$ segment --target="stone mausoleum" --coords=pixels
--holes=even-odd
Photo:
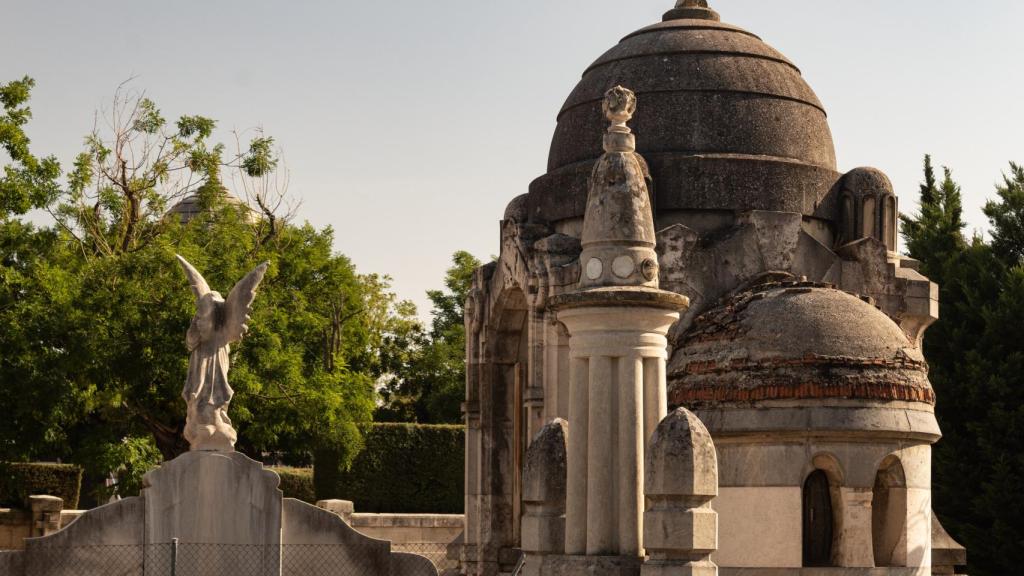
[[[795,575],[799,574],[908,575],[952,574],[965,555],[935,520],[931,507],[931,445],[941,438],[921,345],[924,330],[938,318],[937,286],[917,272],[917,263],[897,253],[898,201],[888,177],[872,167],[839,172],[826,111],[794,63],[746,30],[725,23],[703,0],[681,0],[659,22],[630,34],[590,65],[558,115],[546,173],[509,204],[501,221],[500,258],[477,271],[467,307],[466,510],[463,563],[466,574]]]

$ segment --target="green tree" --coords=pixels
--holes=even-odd
[[[140,474],[158,458],[172,458],[187,448],[181,436],[185,411],[180,395],[188,364],[183,338],[195,306],[174,255],[182,254],[200,269],[214,288],[223,292],[261,261],[272,262],[254,307],[247,339],[232,349],[232,418],[240,432],[238,448],[257,457],[267,452],[303,456],[324,445],[339,449],[343,459],[352,459],[362,445],[357,424],[370,421],[375,404],[375,381],[382,372],[381,351],[388,332],[409,321],[409,306],[396,300],[385,277],[360,274],[346,257],[333,252],[333,230],[292,224],[277,210],[284,191],[272,189],[277,161],[271,139],[258,134],[243,151],[228,155],[223,145],[211,143],[215,122],[200,116],[183,116],[169,125],[151,99],[118,91],[110,132],[93,131],[63,185],[56,161],[38,161],[28,151],[24,128],[30,79],[0,87],[6,109],[0,140],[11,158],[2,187],[3,205],[15,207],[0,214],[0,373],[0,397],[5,398],[5,418],[0,421],[0,460],[59,458],[83,464],[93,480],[114,472],[126,491],[136,487]],[[194,193],[202,209],[187,222],[166,212],[173,201]],[[223,182],[229,173],[249,191],[254,208],[228,201]],[[56,223],[35,228],[20,216],[34,207],[50,211]],[[21,172],[47,164],[41,177],[24,177]]]
[[[901,215],[903,237],[906,241],[908,254],[912,257],[922,262],[922,271],[934,281],[941,283],[944,263],[967,246],[963,231],[966,225],[963,219],[962,197],[961,188],[954,180],[950,168],[943,168],[944,177],[941,183],[937,182],[931,157],[926,155],[924,162],[924,181],[920,187],[920,212],[915,215]]]
[[[936,185],[929,158],[925,161],[925,183],[921,189],[921,212],[913,217],[904,217],[903,233],[911,256],[922,262],[922,271],[940,285],[941,319],[925,333],[924,350],[930,366],[929,377],[938,397],[936,412],[944,438],[934,446],[933,508],[951,534],[967,547],[971,574],[989,575],[1012,573],[1024,559],[1024,521],[1017,512],[1024,504],[1019,486],[1024,485],[1024,402],[1018,392],[1024,384],[1024,355],[1019,344],[1024,338],[1024,269],[1020,265],[1021,212],[1019,167],[1011,164],[1011,173],[997,190],[1000,199],[986,205],[993,240],[990,244],[981,237],[964,238],[960,190],[947,171],[942,185]]]
[[[1003,183],[997,187],[997,194],[999,199],[987,202],[984,211],[991,224],[992,247],[1007,266],[1016,266],[1024,261],[1024,166],[1011,162],[1009,174],[1003,174]]]
[[[446,272],[444,290],[432,290],[427,293],[432,305],[432,322],[429,331],[420,326],[408,326],[404,332],[394,334],[384,355],[387,372],[382,388],[383,405],[378,409],[376,420],[438,424],[461,422],[460,405],[464,398],[465,374],[465,352],[464,305],[470,290],[474,271],[480,266],[480,261],[466,251],[460,251],[453,254],[452,265]]]

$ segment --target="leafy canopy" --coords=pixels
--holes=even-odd
[[[150,98],[119,89],[107,128],[93,130],[66,177],[55,159],[35,157],[24,129],[31,115],[27,104],[33,82],[28,78],[0,86],[4,114],[0,119],[0,143],[10,156],[0,186],[0,351],[0,393],[6,410],[0,422],[0,460],[64,459],[82,464],[93,482],[114,473],[124,494],[137,489],[141,474],[162,458],[170,458],[187,449],[181,435],[185,411],[180,394],[189,361],[183,338],[195,308],[191,293],[173,255],[182,254],[201,270],[214,289],[224,292],[262,260],[272,262],[255,303],[246,340],[232,349],[230,380],[237,394],[229,410],[240,436],[238,448],[255,456],[280,453],[302,462],[316,446],[340,447],[343,458],[351,459],[362,443],[356,424],[370,421],[375,407],[375,383],[384,371],[380,352],[392,334],[413,323],[414,308],[393,296],[387,277],[360,274],[346,257],[333,252],[333,230],[293,224],[278,209],[286,191],[274,188],[278,161],[272,138],[259,134],[234,154],[212,140],[216,122],[201,116],[183,116],[170,124]],[[188,195],[198,208],[188,219],[167,212],[169,207]],[[23,217],[32,208],[50,212],[54,224],[35,227]],[[232,202],[224,186],[229,177],[244,188],[250,203]]]
[[[383,380],[381,392],[383,405],[378,409],[376,419],[381,421],[414,422],[432,424],[459,423],[461,419],[460,405],[464,398],[465,374],[465,350],[464,305],[470,291],[474,271],[480,266],[481,262],[467,252],[459,251],[452,256],[452,264],[445,276],[445,289],[427,291],[433,306],[431,327],[429,333],[418,326],[411,326],[401,333],[396,332],[390,337],[384,350],[383,359],[387,374]]]

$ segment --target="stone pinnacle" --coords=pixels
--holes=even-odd
[[[707,0],[677,0],[675,7],[664,15],[664,21],[687,19],[712,20],[716,21],[720,20],[719,14],[710,8]]]

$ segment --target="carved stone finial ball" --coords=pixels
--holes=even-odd
[[[603,104],[603,111],[607,118],[615,125],[623,125],[631,119],[636,110],[637,100],[635,93],[628,89],[621,86],[616,86],[606,92]]]
[[[679,0],[676,5],[677,8],[684,8],[699,7],[708,8],[708,2],[705,0]]]

